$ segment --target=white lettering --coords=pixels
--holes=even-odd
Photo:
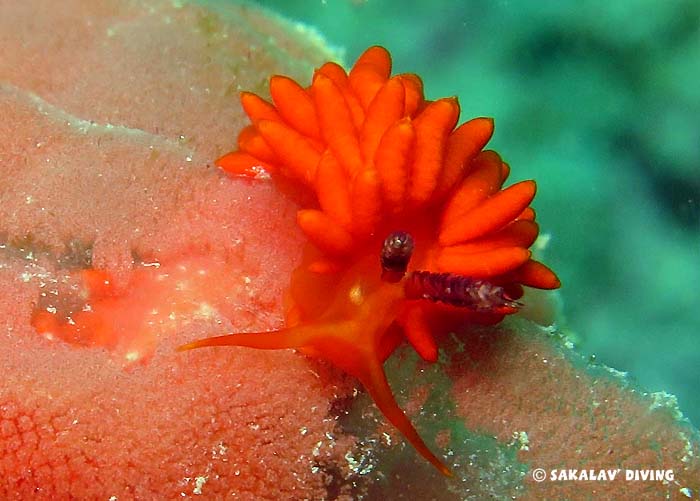
[[[662,481],[671,482],[675,479],[673,470],[655,470],[647,469],[645,470],[625,470],[625,479],[628,481]]]
[[[620,469],[599,470],[587,469],[589,470],[567,469],[552,469],[549,476],[550,481],[613,481],[621,471]]]
[[[551,469],[548,476],[550,481],[615,481],[622,471],[622,469]],[[675,477],[673,470],[653,469],[624,469],[624,480],[629,481],[656,482],[673,482]],[[538,481],[545,480],[544,471],[542,471],[543,475]]]
[[[599,480],[605,480],[614,481],[616,477],[620,472],[622,470],[618,469],[612,469],[608,470],[600,470],[601,476],[599,476]]]

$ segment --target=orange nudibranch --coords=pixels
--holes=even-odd
[[[437,360],[435,335],[446,328],[448,318],[463,322],[494,323],[517,311],[524,286],[546,289],[559,288],[560,282],[551,270],[533,258],[529,249],[540,232],[531,205],[536,189],[534,181],[524,181],[502,188],[511,170],[496,152],[483,149],[493,133],[493,120],[478,117],[457,126],[460,109],[456,98],[425,100],[421,80],[416,74],[391,75],[391,56],[382,46],[367,48],[349,72],[329,61],[315,71],[311,85],[305,88],[285,76],[273,76],[270,81],[271,102],[247,91],[241,94],[242,106],[252,123],[239,133],[237,150],[218,158],[217,165],[232,175],[255,177],[261,169],[280,179],[287,179],[312,196],[313,205],[298,210],[297,222],[308,241],[303,261],[291,276],[286,328],[272,332],[234,334],[196,341],[181,348],[226,345],[270,349],[295,348],[308,355],[325,359],[358,378],[388,420],[398,428],[417,451],[447,476],[450,470],[430,451],[393,397],[381,365],[405,338],[426,361]],[[398,246],[399,268],[394,270],[390,245]],[[410,253],[404,237],[411,235]],[[401,251],[409,257],[403,263]]]

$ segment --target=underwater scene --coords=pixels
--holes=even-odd
[[[700,310],[697,299],[700,270],[700,9],[698,1],[308,0],[0,0],[0,424],[0,500],[287,499],[297,500],[700,499]]]

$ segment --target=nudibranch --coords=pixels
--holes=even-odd
[[[221,157],[216,164],[231,175],[258,178],[262,172],[293,185],[307,196],[308,204],[297,212],[297,223],[308,239],[301,265],[293,272],[288,293],[285,328],[273,332],[239,333],[194,341],[180,349],[227,345],[267,349],[294,348],[307,355],[322,358],[359,379],[383,414],[430,463],[448,476],[451,471],[432,453],[396,402],[385,376],[382,364],[405,338],[427,362],[437,360],[436,335],[464,322],[495,323],[518,309],[524,286],[551,290],[561,285],[552,270],[532,258],[530,248],[540,232],[531,205],[536,189],[534,181],[522,181],[503,189],[510,168],[496,152],[483,149],[493,133],[493,120],[479,117],[457,126],[460,109],[456,98],[425,100],[421,79],[415,74],[391,75],[391,55],[379,45],[366,49],[349,72],[329,61],[315,71],[311,85],[305,88],[286,76],[273,76],[270,81],[271,102],[247,91],[241,94],[242,106],[252,123],[239,134],[236,150]]]

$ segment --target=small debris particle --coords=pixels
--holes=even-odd
[[[519,450],[524,451],[529,451],[529,439],[528,435],[526,431],[515,431],[513,434],[513,439],[510,444],[516,444],[519,446]]]
[[[194,481],[195,485],[193,489],[193,494],[197,495],[201,495],[202,493],[202,488],[207,481],[208,477],[206,476],[197,476],[199,477],[195,477]]]
[[[126,353],[125,358],[128,362],[134,362],[140,359],[140,353],[137,351],[131,351]]]

